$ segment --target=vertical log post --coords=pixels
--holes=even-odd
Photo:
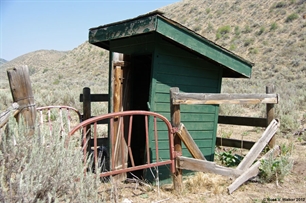
[[[25,122],[25,124],[29,131],[28,130],[28,135],[33,135],[35,131],[36,113],[36,108],[35,106],[33,93],[29,75],[29,71],[27,66],[21,66],[17,68],[12,68],[7,70],[7,74],[13,99],[14,102],[18,103],[19,107],[19,113],[16,118],[17,122],[19,123],[21,118],[23,118]]]
[[[173,93],[177,93],[179,92],[179,88],[175,87],[174,88],[170,88],[170,108],[171,122],[172,126],[178,128],[180,125],[180,105],[174,105],[173,102]],[[182,170],[176,167],[176,171],[174,175],[173,173],[173,180],[174,190],[178,192],[181,192],[182,188]],[[175,133],[174,136],[174,150],[176,154],[182,154],[182,142],[179,136]],[[178,165],[177,163],[176,166]]]
[[[113,88],[113,112],[119,112],[123,111],[123,71],[123,54],[118,53],[114,53],[113,60],[113,68],[114,76],[113,81],[114,79]],[[111,169],[114,170],[122,169],[127,166],[123,156],[127,155],[124,143],[123,143],[121,138],[123,130],[122,127],[124,126],[123,124],[123,120],[120,120],[120,118],[116,118],[114,121],[114,127],[113,125],[114,130],[113,133],[112,138],[115,142],[115,146],[113,146],[112,151],[115,155],[114,159],[115,164],[115,168]],[[112,179],[121,181],[125,180],[127,176],[126,173],[122,173],[112,177],[114,178]]]
[[[83,117],[82,119],[83,121],[88,119],[91,118],[91,91],[89,87],[85,87],[84,89],[83,87]],[[89,140],[91,139],[91,126],[89,125],[87,126],[86,127],[87,130],[86,135],[86,139],[88,142],[87,148],[87,152],[88,152],[92,149],[91,148]],[[81,140],[83,140],[83,137],[81,137]],[[83,146],[83,143],[82,144]]]
[[[267,104],[266,106],[266,110],[267,126],[268,126],[274,118],[275,117],[274,114],[274,104]],[[275,93],[275,86],[273,85],[269,86],[266,86],[266,93],[268,94]],[[276,136],[274,135],[271,139],[268,145],[271,150],[275,145],[276,140]]]

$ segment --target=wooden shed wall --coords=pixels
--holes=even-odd
[[[154,55],[153,66],[153,72],[151,92],[151,111],[159,113],[165,116],[170,120],[170,98],[169,91],[171,87],[179,87],[180,91],[184,92],[207,93],[218,93],[221,91],[222,73],[222,68],[217,66],[182,49],[160,38],[157,41]],[[217,124],[219,107],[216,105],[181,105],[181,121],[186,127],[204,155],[209,160],[213,160],[214,156],[216,136]],[[160,155],[164,159],[168,158],[167,144],[160,141],[160,150],[163,146],[165,153]],[[184,145],[183,150],[184,156],[191,156]],[[166,134],[163,134],[165,141],[167,140]]]

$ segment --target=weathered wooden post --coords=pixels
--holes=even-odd
[[[82,119],[83,121],[88,119],[91,118],[91,92],[89,87],[85,87],[84,89],[83,87],[83,117]],[[86,134],[87,148],[87,152],[89,152],[91,150],[91,146],[89,141],[91,138],[91,126],[89,125],[87,126],[86,127]],[[83,143],[81,144],[85,144],[82,136],[81,139],[82,141],[83,139]]]
[[[113,127],[114,126],[112,138],[112,144],[113,142],[112,150],[114,155],[114,159],[112,159],[114,168],[111,169],[113,170],[123,169],[127,167],[127,159],[128,161],[127,153],[128,149],[126,144],[124,141],[124,122],[123,118],[115,118]],[[124,55],[119,53],[113,53],[113,82],[114,80],[113,87],[113,112],[119,112],[123,111],[123,105],[124,93],[123,89],[124,61]],[[121,181],[126,179],[127,175],[126,173],[122,173],[112,177],[116,180],[121,180]]]
[[[171,122],[172,126],[178,128],[180,125],[180,105],[174,105],[173,102],[173,93],[177,93],[179,92],[179,88],[175,87],[174,88],[170,88],[170,108]],[[173,177],[173,181],[174,189],[175,191],[180,192],[182,189],[182,170],[176,167],[176,171]],[[180,154],[182,154],[182,144],[180,137],[175,132],[174,137],[174,149],[175,153]]]
[[[34,98],[31,85],[28,68],[26,65],[16,68],[12,68],[7,70],[7,73],[11,91],[13,99],[14,102],[18,103],[19,107],[19,109],[18,107],[19,112],[16,116],[16,119],[19,124],[21,118],[23,118],[25,122],[25,124],[29,131],[28,135],[33,135],[35,131],[36,115],[36,107],[34,102]]]
[[[268,126],[274,118],[275,117],[274,112],[274,104],[268,104],[270,103],[266,104],[266,110],[267,126]],[[266,86],[266,93],[269,94],[275,93],[275,86],[273,85],[269,86]],[[268,145],[271,150],[275,145],[276,140],[276,136],[274,135],[271,139]]]

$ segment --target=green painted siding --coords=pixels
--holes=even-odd
[[[110,41],[111,49],[109,49],[113,52],[123,53],[129,55],[140,55],[151,54],[154,50],[155,34],[150,33],[152,34],[143,35],[135,37],[125,38]]]
[[[179,87],[180,92],[209,93],[217,93],[221,90],[222,68],[217,66],[194,55],[157,37],[156,49],[154,53],[153,68],[153,74],[151,92],[151,111],[154,111],[163,115],[170,121],[170,96],[169,91],[171,87]],[[218,112],[218,106],[214,105],[181,105],[181,121],[186,127],[202,152],[207,159],[212,161],[214,157]],[[165,160],[169,158],[168,143],[166,128],[162,125],[158,123],[157,127],[159,131],[160,141],[159,140],[160,157]],[[191,157],[191,156],[185,146],[183,146],[183,155]],[[153,160],[155,160],[155,150],[152,143]]]

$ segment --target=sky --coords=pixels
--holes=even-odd
[[[90,28],[136,17],[165,6],[180,1],[178,0],[0,0],[0,58],[4,59],[8,61],[27,53],[43,49],[48,50],[66,51],[71,50],[88,40],[88,33]]]

